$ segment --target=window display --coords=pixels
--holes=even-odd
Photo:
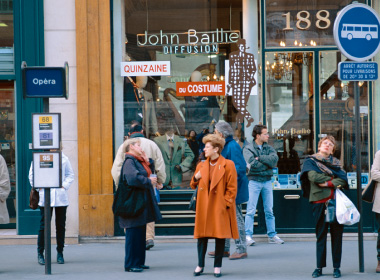
[[[14,86],[14,82],[2,81],[0,84],[0,154],[2,155],[6,162],[8,169],[11,187],[11,191],[7,199],[7,206],[9,214],[10,220],[10,224],[2,225],[1,224],[1,228],[14,228],[16,224],[16,169],[15,146],[15,125]]]
[[[170,62],[170,75],[125,76],[124,81],[123,99],[124,103],[124,136],[128,135],[129,128],[133,122],[137,121],[143,125],[145,136],[157,144],[163,155],[166,167],[166,181],[163,187],[167,189],[189,189],[189,183],[197,163],[201,158],[204,145],[201,141],[206,134],[214,132],[214,125],[219,121],[229,122],[240,136],[238,141],[244,143],[244,129],[250,126],[253,120],[247,107],[247,103],[252,87],[258,87],[255,79],[256,67],[253,55],[246,52],[245,42],[241,44],[243,50],[236,44],[240,38],[242,2],[236,0],[224,3],[205,1],[180,2],[166,0],[154,1],[135,1],[125,0],[125,31],[126,37],[124,62],[132,62]],[[226,96],[225,77],[226,73],[225,64],[229,59],[235,71],[230,71],[229,81],[232,96]],[[177,83],[186,82],[193,86],[185,94],[177,91]],[[239,73],[239,65],[248,62],[243,72]],[[244,52],[244,59],[239,55]]]

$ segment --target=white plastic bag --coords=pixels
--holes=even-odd
[[[352,202],[341,190],[337,189],[336,192],[336,217],[339,224],[350,225],[352,225],[360,221],[360,214],[353,203]]]

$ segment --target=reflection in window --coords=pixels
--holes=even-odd
[[[270,143],[277,150],[279,158],[278,169],[278,176],[274,175],[274,188],[300,188],[299,183],[295,184],[291,182],[298,182],[296,178],[303,160],[308,155],[313,153],[313,77],[312,73],[313,65],[313,57],[312,53],[304,52],[298,53],[266,53],[266,89],[267,119],[268,129],[271,133]],[[288,62],[289,67],[286,66]]]
[[[228,60],[230,53],[237,50],[236,44],[227,43],[217,44],[219,50],[215,52],[203,46],[195,51],[195,46],[187,44],[176,47],[176,43],[191,29],[198,33],[202,32],[208,36],[220,36],[223,28],[223,39],[230,30],[241,30],[241,22],[242,4],[240,0],[225,2],[218,1],[211,5],[209,1],[189,1],[185,3],[181,1],[139,1],[125,0],[125,25],[126,41],[125,48],[127,61],[170,61],[171,67],[171,76],[125,77],[123,94],[124,108],[123,112],[124,120],[124,134],[128,135],[132,122],[137,121],[143,125],[145,136],[155,142],[159,147],[164,157],[167,179],[163,186],[168,189],[180,189],[189,188],[189,183],[197,163],[201,158],[204,145],[201,140],[207,133],[213,133],[215,123],[219,121],[228,121],[235,130],[238,126],[235,120],[237,113],[232,104],[231,96],[213,96],[197,93],[190,96],[183,96],[177,92],[176,82],[208,82],[219,81],[224,82],[226,78],[225,64]],[[235,138],[242,146],[244,142],[244,127],[240,130],[235,131]],[[155,41],[160,42],[162,37],[165,47]],[[143,44],[150,41],[150,47]],[[225,18],[226,13],[231,16]],[[154,35],[148,38],[148,34]]]
[[[349,177],[356,177],[356,152],[357,148],[355,144],[356,135],[355,134],[354,99],[353,82],[342,82],[338,79],[337,70],[338,63],[347,60],[340,52],[334,51],[322,52],[320,56],[320,74],[321,114],[321,133],[334,136],[336,140],[336,149],[334,154],[341,162],[345,171],[348,172]],[[360,103],[361,147],[359,147],[361,151],[361,159],[362,173],[369,173],[368,143],[369,132],[368,121],[368,83],[359,83],[360,91]],[[350,183],[352,189],[354,185]]]
[[[10,194],[7,199],[7,205],[10,218],[10,225],[5,225],[8,227],[13,226],[14,228],[16,221],[16,169],[15,146],[15,115],[14,92],[14,86],[13,82],[0,82],[0,153],[4,158],[7,165],[10,178],[11,186],[11,190]]]

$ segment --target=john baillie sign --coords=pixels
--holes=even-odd
[[[164,54],[181,54],[204,53],[216,53],[219,51],[218,44],[225,44],[236,43],[240,36],[240,31],[223,30],[222,28],[214,31],[198,32],[194,29],[190,29],[186,32],[180,33],[164,33],[161,29],[159,33],[149,34],[146,30],[144,34],[137,34],[137,45],[141,47],[151,47],[162,46]]]

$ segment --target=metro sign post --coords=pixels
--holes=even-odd
[[[335,21],[333,31],[336,44],[344,56],[353,61],[347,62],[340,62],[338,66],[338,78],[343,81],[354,81],[355,109],[355,136],[361,135],[360,128],[360,113],[359,90],[358,81],[373,81],[378,79],[378,65],[374,62],[368,62],[367,60],[373,58],[380,49],[380,40],[379,36],[380,22],[377,12],[367,5],[356,3],[347,6],[340,11]],[[359,263],[359,271],[364,272],[363,235],[363,227],[361,218],[358,225]],[[360,137],[355,137],[356,153],[356,178],[361,178],[361,148],[361,142]],[[357,180],[357,204],[359,212],[362,214],[361,180]]]

